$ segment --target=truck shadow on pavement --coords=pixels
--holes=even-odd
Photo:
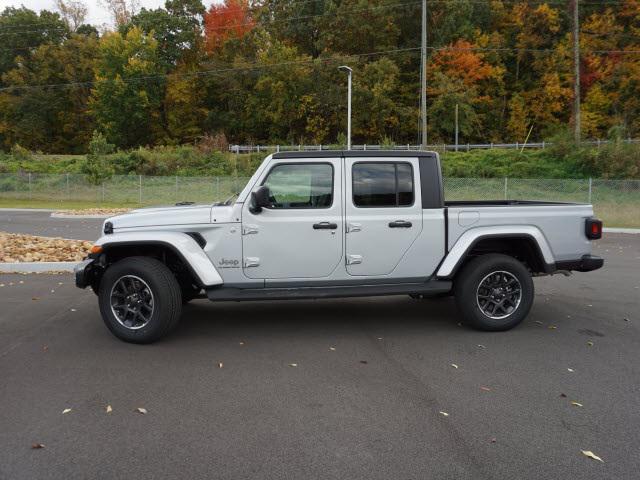
[[[367,330],[383,327],[387,330],[391,328],[399,330],[411,330],[416,327],[432,330],[443,331],[459,329],[460,318],[452,298],[416,300],[406,297],[382,297],[338,300],[296,300],[276,302],[253,302],[212,304],[205,300],[198,300],[184,306],[181,321],[171,336],[173,340],[204,336],[247,332],[251,331],[254,335],[263,332],[281,332],[314,333],[354,328]]]

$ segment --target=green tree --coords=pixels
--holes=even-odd
[[[81,167],[81,172],[86,175],[89,182],[94,185],[99,185],[112,176],[114,172],[114,168],[109,161],[108,156],[114,151],[115,146],[109,143],[101,133],[94,131],[88,147],[88,153],[85,161]]]
[[[45,44],[35,49],[33,53],[19,62],[17,67],[4,75],[4,81],[9,88],[0,92],[0,134],[4,139],[5,146],[16,142],[33,150],[51,153],[83,153],[89,140],[93,126],[92,118],[88,114],[88,102],[93,74],[94,61],[99,46],[95,36],[73,35],[61,44]]]
[[[0,76],[11,69],[17,66],[17,57],[22,61],[29,57],[30,53],[40,45],[49,43],[58,44],[69,35],[69,30],[65,22],[58,13],[53,13],[43,9],[39,14],[24,7],[17,8],[7,7],[0,15]],[[0,81],[0,86],[4,84]]]
[[[100,39],[98,56],[95,68],[95,81],[90,100],[91,112],[95,117],[98,128],[103,131],[108,141],[122,148],[157,143],[165,139],[165,134],[161,108],[166,80],[163,70],[159,64],[157,54],[157,41],[134,26],[124,35],[116,32],[107,34]]]

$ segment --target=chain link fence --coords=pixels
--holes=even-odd
[[[183,201],[192,201],[198,203],[210,203],[221,201],[242,190],[249,178],[238,177],[126,176],[114,176],[99,185],[91,184],[84,175],[70,174],[0,174],[0,206],[48,206],[52,208],[76,207],[115,206],[131,207],[170,204]],[[483,200],[512,199],[593,203],[596,212],[609,226],[640,227],[640,180],[476,178],[445,178],[445,195],[447,200]]]

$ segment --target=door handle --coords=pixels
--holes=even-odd
[[[388,224],[389,228],[410,228],[412,227],[412,223],[407,221],[401,220],[396,220],[398,221],[391,222]]]
[[[321,222],[313,225],[313,229],[315,230],[328,229],[332,230],[337,229],[338,225],[335,223],[325,222]]]

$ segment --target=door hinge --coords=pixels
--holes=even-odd
[[[260,258],[258,257],[246,257],[244,258],[244,262],[243,264],[245,268],[254,267],[256,267],[260,265]]]
[[[244,224],[242,228],[242,234],[245,235],[254,234],[258,233],[259,229],[260,228],[256,225],[248,224]]]
[[[362,255],[347,255],[346,260],[346,264],[348,265],[361,264],[363,259]]]
[[[358,223],[348,223],[347,226],[347,230],[346,228],[347,233],[356,232],[357,232],[361,231],[362,227],[362,224]]]

